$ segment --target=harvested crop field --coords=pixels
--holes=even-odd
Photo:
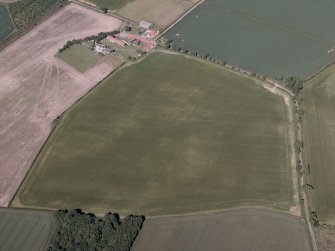
[[[247,1],[243,0],[207,0],[168,32],[165,37],[174,40],[174,46],[205,54],[209,54],[213,57],[223,60],[232,65],[271,77],[294,76],[305,78],[323,66],[335,60],[335,51],[329,52],[335,45],[335,32],[329,24],[335,23],[334,7],[334,1],[330,0],[317,1],[311,0],[284,0],[280,1],[268,0]]]
[[[1,4],[0,5],[0,41],[9,35],[14,29],[9,13],[6,6]]]
[[[236,210],[219,213],[209,214],[151,219],[146,220],[142,229],[131,250],[134,251],[168,251],[172,250],[177,251],[222,251],[220,250],[249,251],[307,251],[311,250],[306,224],[301,219],[275,212],[259,209],[255,210]]]
[[[154,23],[158,28],[162,29],[167,27],[171,24],[191,8],[195,4],[200,0],[135,0],[133,1],[129,1],[126,5],[119,9],[117,13],[131,20],[138,22],[142,20],[147,20]]]
[[[53,56],[69,40],[96,34],[102,31],[110,31],[118,28],[121,22],[113,18],[76,5],[70,4],[15,42],[0,52],[0,147],[1,151],[0,160],[0,206],[7,206],[19,186],[40,149],[50,133],[52,121],[112,71],[120,62],[119,58],[114,60],[100,64],[82,74]]]
[[[281,98],[264,89],[261,82],[229,71],[218,65],[181,56],[165,54],[156,52],[150,55],[141,62],[123,69],[112,75],[66,113],[39,156],[14,201],[14,205],[27,207],[66,208],[82,208],[89,211],[102,214],[108,211],[115,211],[125,215],[133,213],[148,215],[170,214],[219,209],[229,207],[258,205],[288,210],[292,204],[290,157],[287,136],[287,117],[285,104]]]
[[[304,124],[304,149],[305,165],[310,164],[310,175],[307,176],[307,181],[316,189],[308,192],[312,200],[312,209],[316,211],[321,222],[335,225],[335,187],[334,183],[335,171],[334,167],[335,159],[334,153],[335,151],[335,115],[334,111],[335,103],[335,64],[315,77],[310,81],[305,83],[303,93],[305,114],[303,118]]]
[[[13,209],[8,209],[0,208],[0,249],[3,250],[19,251],[24,250],[46,250],[51,237],[52,231],[53,214],[48,212],[38,211],[23,210]]]

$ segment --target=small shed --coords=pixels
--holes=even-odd
[[[150,29],[154,27],[154,24],[148,21],[143,20],[139,23],[139,27],[146,29]]]

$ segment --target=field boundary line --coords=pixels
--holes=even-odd
[[[303,186],[306,182],[305,178],[305,174],[302,174],[300,178],[301,193],[304,201],[304,206],[303,206],[305,214],[305,217],[308,224],[309,234],[310,232],[310,238],[312,243],[313,251],[318,251],[317,238],[316,240],[314,229],[311,223],[310,217],[312,209],[312,206],[311,201],[307,193],[304,189],[302,189]],[[304,135],[303,131],[303,123],[300,123],[297,130],[297,139],[303,142],[304,137],[302,136]],[[305,160],[305,151],[303,147],[300,152],[299,155],[300,160],[303,167],[304,168],[305,166],[304,164]],[[324,70],[328,68],[327,66]]]
[[[287,211],[266,207],[256,206],[243,206],[241,207],[235,207],[217,210],[209,210],[196,212],[179,214],[170,214],[154,216],[146,216],[146,219],[157,219],[172,218],[187,217],[191,216],[208,215],[218,214],[230,212],[235,211],[258,211],[262,210],[264,211],[276,213],[289,217],[296,219],[303,219],[304,223],[306,221],[305,219],[299,216],[293,215]]]
[[[335,65],[335,60],[326,65],[320,68],[315,72],[309,75],[307,78],[303,79],[303,82],[306,82],[303,84],[307,83],[318,75],[321,74],[321,73],[334,65]]]
[[[108,9],[107,13],[103,12],[104,11],[98,8],[99,7],[94,7],[94,6],[84,2],[76,0],[68,0],[68,1],[86,8],[88,8],[98,12],[102,14],[108,15],[121,20],[123,21],[132,22],[136,22],[132,20],[131,20],[120,15],[114,14],[116,13],[109,10]]]
[[[207,0],[201,0],[194,5],[188,10],[178,18],[170,25],[160,34],[159,35],[156,39],[156,41],[159,39],[167,32],[177,24],[189,14],[195,9]]]

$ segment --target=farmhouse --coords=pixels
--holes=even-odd
[[[95,51],[98,53],[102,53],[104,55],[108,54],[110,51],[110,49],[108,48],[109,47],[102,44],[99,44],[99,43],[95,45]]]
[[[119,45],[124,47],[125,46],[128,44],[124,41],[118,39],[112,36],[107,36],[107,40],[113,43],[115,43]]]
[[[148,21],[143,20],[143,22],[142,20],[139,24],[139,27],[146,29],[150,29],[153,28],[154,24]]]

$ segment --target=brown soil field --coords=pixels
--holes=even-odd
[[[197,215],[147,219],[144,223],[143,227],[134,243],[131,251],[168,251],[172,250],[177,251],[216,251],[227,250],[242,251],[246,250],[251,251],[307,251],[311,250],[308,234],[304,220],[300,218],[268,210],[260,209],[238,209],[224,212],[203,214]]]
[[[111,31],[119,28],[121,21],[114,18],[74,4],[70,4],[15,42],[0,52],[0,191],[0,206],[7,206],[14,195],[39,151],[52,130],[52,121],[109,74],[114,69],[122,63],[119,57],[104,61],[84,73],[78,72],[54,56],[61,47],[69,40],[95,34],[104,31]]]
[[[135,0],[130,2],[119,10],[117,13],[125,17],[138,22],[142,20],[147,20],[152,22],[161,29],[165,28],[171,24],[181,16],[187,11],[195,4],[200,0]]]

